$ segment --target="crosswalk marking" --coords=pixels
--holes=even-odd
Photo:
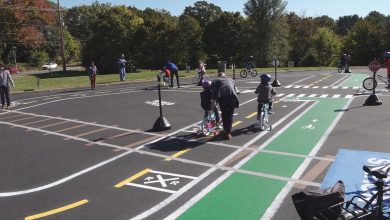
[[[316,97],[318,95],[316,94],[312,94],[307,97]]]
[[[322,89],[326,89],[330,86],[323,86]]]
[[[353,95],[346,95],[345,98],[353,98]]]
[[[357,86],[350,87],[348,86],[321,86],[323,87],[319,86],[313,86],[312,84],[310,85],[305,85],[307,86],[301,85],[288,85],[283,87],[286,88],[302,88],[306,89],[310,88],[315,89],[321,88],[319,89],[358,89],[361,87]]]
[[[302,88],[309,88],[311,86],[305,86]]]
[[[301,98],[307,96],[305,97],[312,98],[316,97],[321,98],[325,98],[329,97],[334,98],[347,98],[349,99],[354,97],[354,95],[347,95],[343,96],[339,94],[329,95],[331,94],[323,94],[319,96],[317,95],[319,94],[309,94],[311,95],[303,94],[296,95],[294,94],[289,94],[283,97],[284,98],[293,98],[291,97]],[[281,96],[277,96],[281,98],[284,94]]]
[[[320,87],[319,86],[314,86],[311,88],[315,89]]]
[[[291,85],[287,85],[289,86],[285,86],[285,88],[291,88],[293,86]]]
[[[300,88],[302,86],[296,86],[293,88]]]
[[[286,95],[282,93],[281,94],[277,94],[276,97],[280,97]]]
[[[297,96],[298,98],[303,97],[307,94],[301,94]]]
[[[337,94],[335,95],[333,95],[332,98],[338,98],[342,95]]]
[[[290,94],[285,97],[291,97],[295,95],[296,94]]]
[[[323,98],[328,97],[330,95],[328,94],[324,94],[319,97]]]

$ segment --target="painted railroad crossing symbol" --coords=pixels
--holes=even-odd
[[[114,187],[119,188],[125,185],[128,186],[132,186],[142,188],[159,191],[163,192],[174,193],[182,187],[192,180],[196,179],[196,177],[165,172],[157,171],[149,169],[146,169],[142,171],[119,183]]]

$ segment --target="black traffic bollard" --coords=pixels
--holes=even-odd
[[[156,131],[160,131],[169,130],[171,127],[171,125],[168,120],[164,117],[163,116],[162,110],[161,97],[161,84],[160,86],[161,79],[160,75],[157,75],[158,86],[158,90],[159,106],[159,111],[160,115],[158,119],[155,122],[153,126],[153,130]]]

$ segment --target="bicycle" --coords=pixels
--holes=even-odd
[[[214,112],[213,111],[209,111],[207,115],[203,119],[200,128],[198,132],[199,133],[205,136],[207,136],[210,134],[215,132],[218,128],[216,121],[216,117]]]
[[[249,73],[252,77],[256,77],[257,75],[257,71],[255,69],[251,68],[247,69],[249,68],[246,68],[240,71],[240,75],[242,78],[246,78]]]
[[[169,75],[165,72],[164,71],[160,71],[159,74],[160,80],[160,84],[163,86],[169,86],[171,82],[170,79],[170,75]],[[176,83],[174,79],[173,84],[173,86],[176,86]]]
[[[378,83],[376,79],[374,81],[373,77],[369,77],[363,80],[363,87],[367,90],[372,90],[377,87]],[[377,74],[376,77],[378,79],[387,85],[388,83],[385,77],[382,76]]]
[[[345,65],[343,65],[339,64],[337,68],[338,73],[340,73],[350,68],[348,66],[347,64]]]
[[[268,126],[269,130],[272,130],[272,125],[269,124],[269,113],[268,108],[269,110],[269,104],[267,103],[263,103],[262,106],[260,113],[260,114],[257,119],[258,119],[257,127],[262,131],[264,131]]]
[[[196,68],[197,74],[192,80],[193,84],[198,84],[202,78],[203,81],[204,80],[209,80],[209,77],[204,73],[203,73],[203,80],[201,74],[199,70],[197,69]]]
[[[363,166],[363,170],[368,174],[373,176],[377,179],[374,184],[376,187],[377,191],[372,197],[368,199],[358,195],[353,197],[348,201],[336,204],[329,207],[323,210],[319,211],[317,215],[312,218],[318,220],[340,219],[353,220],[390,220],[390,213],[384,213],[384,203],[383,198],[385,193],[390,191],[390,186],[385,187],[384,179],[386,179],[390,170],[390,163],[386,164],[373,166],[365,165]]]

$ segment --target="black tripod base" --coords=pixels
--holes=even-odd
[[[366,100],[364,104],[366,106],[372,106],[381,105],[382,103],[382,102],[378,97],[376,94],[371,94]]]
[[[171,127],[171,125],[168,120],[164,117],[159,117],[156,121],[153,126],[153,130],[156,131],[160,131],[169,130]]]
[[[281,86],[280,82],[276,79],[275,79],[272,84],[273,87],[280,87]]]

